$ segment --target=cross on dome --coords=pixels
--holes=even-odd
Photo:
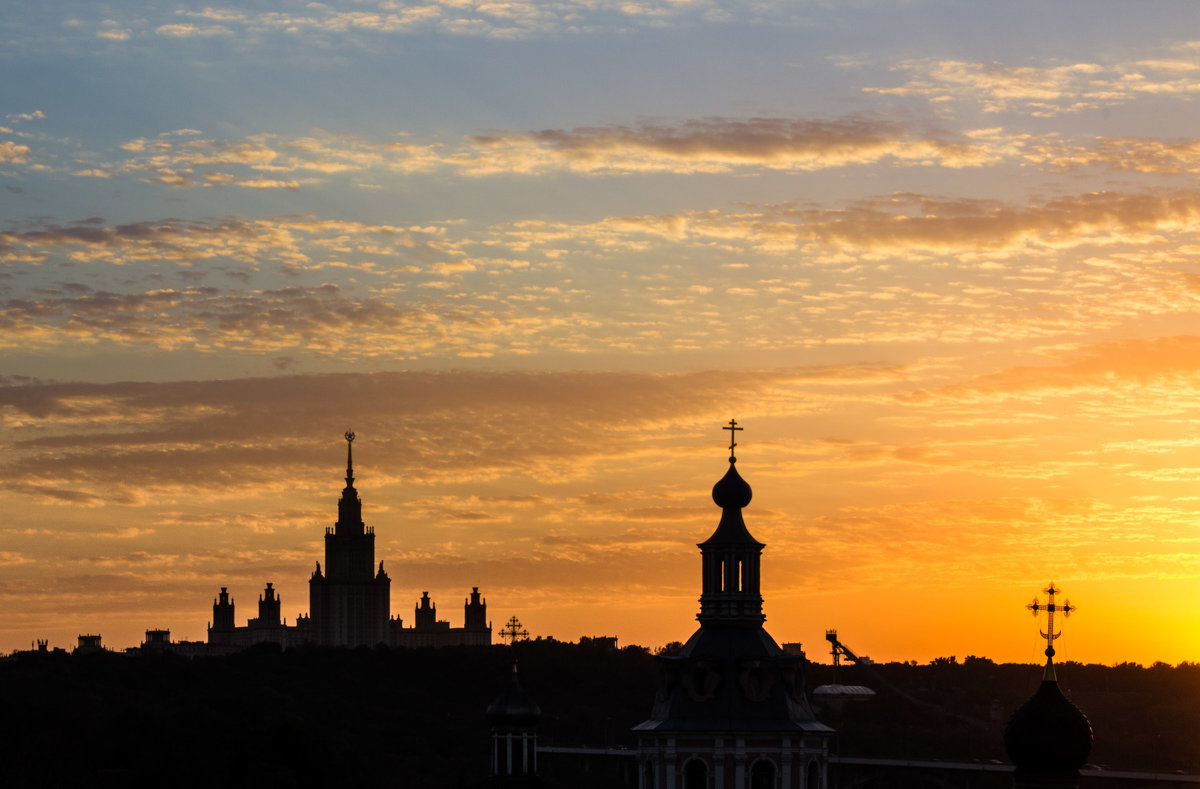
[[[514,644],[518,640],[527,640],[529,633],[523,627],[518,618],[514,615],[500,631],[501,639],[510,641],[510,644]]]
[[[736,442],[736,431],[742,431],[744,428],[737,426],[737,423],[735,419],[731,419],[728,425],[721,428],[724,430],[729,430],[731,434],[729,447],[730,453],[730,461],[735,463],[736,459],[734,450],[737,445]]]
[[[1065,618],[1078,607],[1072,606],[1068,598],[1063,604],[1056,604],[1054,599],[1061,591],[1052,583],[1043,591],[1048,597],[1047,603],[1043,604],[1036,597],[1026,607],[1036,617],[1044,610],[1048,616],[1048,624],[1045,632],[1039,630],[1041,636],[1047,640],[1047,647],[1044,653],[1051,659],[1055,653],[1052,643],[1062,635],[1061,629],[1056,633],[1054,629],[1054,616],[1056,612],[1061,612]]]

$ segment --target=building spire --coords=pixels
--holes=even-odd
[[[335,529],[339,533],[363,534],[365,529],[362,519],[362,502],[354,486],[352,447],[355,436],[353,431],[347,430],[344,436],[347,441],[347,463],[345,485],[338,503],[338,510],[339,516]],[[373,561],[368,561],[366,567],[373,567]],[[327,562],[327,570],[332,570]]]

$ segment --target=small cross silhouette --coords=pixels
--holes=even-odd
[[[734,451],[736,446],[736,431],[742,431],[744,428],[737,426],[736,419],[731,419],[728,425],[722,428],[722,429],[731,431],[730,446],[730,459],[735,461],[735,455]]]
[[[501,630],[500,633],[502,640],[507,639],[512,643],[518,640],[522,640],[527,639],[529,634],[522,626],[518,618],[514,615]]]

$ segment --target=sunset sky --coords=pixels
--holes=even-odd
[[[1200,6],[1190,2],[841,3],[698,0],[410,0],[131,2],[10,0],[0,29],[0,653],[99,632],[109,647],[134,646],[148,627],[170,628],[175,639],[203,639],[217,588],[230,587],[243,625],[267,580],[279,588],[288,622],[309,609],[307,581],[337,512],[348,428],[355,430],[357,485],[392,583],[392,612],[408,622],[423,590],[456,628],[471,586],[481,587],[496,627],[515,614],[534,636],[610,635],[652,647],[695,630],[702,542],[720,519],[709,490],[726,470],[729,419],[740,422],[738,469],[755,490],[745,521],[761,542],[767,630],[825,661],[825,628],[877,661],[970,655],[1037,663],[1045,646],[1025,605],[1053,579],[1079,607],[1056,646],[1062,660],[1200,661]]]

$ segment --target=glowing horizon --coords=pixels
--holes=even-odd
[[[496,623],[516,614],[533,634],[569,640],[601,634],[653,647],[691,634],[699,595],[699,551],[720,516],[708,493],[725,468],[720,425],[739,419],[739,469],[755,491],[745,521],[762,542],[766,629],[822,660],[826,627],[877,661],[968,655],[1040,663],[1043,646],[1023,605],[1052,579],[1077,603],[1057,658],[1099,663],[1200,661],[1200,406],[1193,395],[1200,380],[1200,143],[1192,120],[1200,86],[1200,42],[1181,36],[1191,4],[1062,3],[1032,11],[913,2],[894,7],[719,0],[379,1],[99,5],[73,0],[53,5],[21,1],[0,25],[0,58],[12,76],[0,120],[0,478],[0,653],[99,631],[109,646],[132,646],[149,627],[200,640],[219,586],[233,592],[242,623],[267,580],[279,590],[288,621],[308,608],[307,580],[340,491],[341,433],[354,427],[357,485],[392,582],[392,612],[406,620],[423,590],[459,625],[459,599],[480,586]]]

